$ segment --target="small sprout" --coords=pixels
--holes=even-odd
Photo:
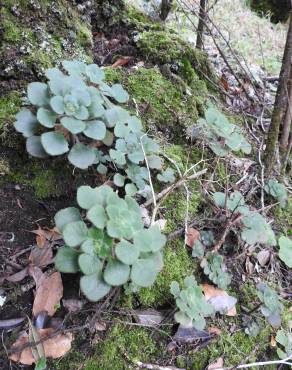
[[[61,210],[55,215],[55,223],[62,234],[66,245],[58,250],[55,261],[56,268],[61,272],[70,273],[82,272],[80,283],[81,290],[89,300],[96,301],[105,296],[113,286],[120,286],[126,284],[130,281],[138,287],[148,287],[154,283],[158,274],[163,267],[162,250],[166,242],[165,236],[161,234],[159,227],[155,225],[145,230],[139,205],[134,199],[128,196],[122,200],[107,184],[99,187],[81,186],[77,192],[77,204],[86,212],[86,220],[82,217],[80,212],[77,208],[71,207]]]
[[[212,282],[218,286],[220,288],[225,290],[231,282],[231,275],[226,272],[226,268],[223,262],[223,257],[217,253],[209,253],[201,262],[201,266],[204,270],[204,272]]]
[[[193,327],[198,330],[204,330],[206,323],[205,318],[213,314],[214,312],[213,307],[206,300],[203,294],[202,288],[198,284],[193,276],[190,276],[184,279],[184,289],[181,290],[178,282],[174,281],[171,283],[170,290],[176,301],[176,304],[179,311],[175,315],[175,320],[179,323],[184,327]]]
[[[209,107],[205,113],[205,119],[200,119],[198,123],[200,130],[204,135],[210,148],[216,155],[221,156],[226,156],[231,150],[236,152],[241,151],[246,154],[251,154],[251,145],[247,141],[237,126],[230,123],[226,116],[213,107]]]
[[[258,293],[258,297],[259,297],[262,303],[261,307],[260,308],[262,313],[267,319],[271,326],[275,327],[276,328],[280,327],[281,323],[281,317],[280,315],[283,309],[283,305],[282,304],[279,300],[279,298],[276,291],[271,288],[264,283],[259,283],[257,286]]]

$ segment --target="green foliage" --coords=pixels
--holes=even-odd
[[[274,179],[270,179],[267,183],[264,188],[266,192],[275,198],[280,204],[281,208],[285,208],[285,205],[286,207],[288,197],[286,187],[282,184],[278,182],[278,181]]]
[[[281,329],[277,331],[276,338],[277,343],[283,347],[285,347],[283,349],[279,347],[277,349],[277,353],[280,359],[284,359],[288,358],[292,356],[292,332],[290,331],[286,331],[283,329]]]
[[[290,268],[292,268],[292,241],[290,238],[283,236],[281,236],[278,242],[280,247],[279,254],[280,259]]]
[[[126,103],[130,97],[120,84],[114,84],[110,86],[104,82],[105,74],[103,70],[94,64],[87,65],[83,62],[73,61],[62,61],[62,69],[52,68],[46,71],[48,83],[33,82],[28,85],[27,92],[27,98],[32,107],[23,109],[16,115],[15,129],[26,138],[26,147],[29,154],[39,158],[44,158],[48,156],[58,156],[67,153],[69,162],[80,169],[85,169],[96,164],[98,173],[105,174],[108,168],[113,164],[124,180],[130,181],[133,185],[126,187],[127,194],[133,195],[138,191],[144,196],[150,193],[149,189],[149,175],[145,164],[145,155],[151,169],[162,170],[162,162],[158,156],[159,146],[142,131],[142,124],[140,119],[132,115],[126,110],[114,103]],[[169,171],[162,175],[162,180],[171,181],[171,175]],[[117,186],[121,186],[121,176],[115,182]]]
[[[267,319],[271,326],[278,328],[281,324],[281,317],[280,315],[283,309],[283,305],[282,304],[279,300],[279,298],[276,291],[268,286],[264,283],[260,283],[256,286],[258,291],[257,293],[262,303],[261,307],[260,308],[262,313]]]
[[[197,126],[193,131],[193,138],[200,134],[204,136],[210,148],[216,155],[225,157],[231,150],[236,152],[241,151],[246,154],[251,154],[251,146],[245,138],[238,127],[230,123],[225,115],[213,107],[209,107],[205,113],[205,119],[201,119],[198,121],[199,131]]]
[[[157,275],[163,266],[162,251],[166,241],[165,236],[161,234],[159,227],[155,225],[145,230],[143,223],[139,206],[134,199],[128,196],[122,199],[106,184],[97,188],[92,188],[88,186],[81,186],[77,192],[77,203],[86,213],[85,221],[77,208],[71,207],[61,210],[55,215],[55,224],[61,232],[66,245],[58,250],[55,262],[57,269],[62,272],[73,273],[80,271],[84,274],[80,281],[80,288],[89,300],[97,301],[107,294],[112,286],[118,286],[126,284],[130,280],[136,287],[148,287],[154,283]]]
[[[213,252],[215,253],[209,253],[206,257],[202,259],[201,264],[201,266],[204,270],[204,272],[212,282],[222,289],[227,289],[228,286],[231,282],[231,275],[226,272],[226,268],[223,261],[223,257],[217,253]]]
[[[242,214],[241,236],[242,240],[251,245],[258,243],[263,244],[267,244],[273,246],[277,244],[274,233],[270,225],[266,222],[265,218],[258,213],[253,211],[250,211],[248,206],[245,205],[245,201],[243,197],[239,191],[235,191],[226,199],[226,195],[221,192],[214,192],[213,197],[214,201],[219,208],[224,208],[226,202],[226,207],[232,214],[237,213]]]
[[[203,330],[206,324],[205,317],[212,315],[214,311],[212,305],[207,303],[203,294],[202,289],[197,283],[193,276],[187,276],[184,281],[184,289],[181,290],[178,282],[174,281],[171,284],[170,289],[172,294],[176,300],[176,304],[179,310],[175,315],[175,320],[183,326],[186,327],[193,327],[198,330]]]

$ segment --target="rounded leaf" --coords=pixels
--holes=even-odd
[[[290,238],[283,236],[282,235],[279,239],[279,244],[280,248],[279,255],[280,259],[290,268],[292,268],[292,241]]]
[[[61,120],[61,122],[62,126],[66,128],[67,130],[73,134],[77,134],[82,132],[85,130],[86,126],[86,125],[83,121],[76,119],[72,117],[63,117]]]
[[[57,228],[62,232],[66,224],[77,221],[81,221],[81,217],[80,213],[78,209],[74,207],[68,207],[57,212],[54,218],[55,223]]]
[[[104,122],[99,120],[95,120],[87,123],[87,125],[83,133],[88,137],[97,140],[101,140],[105,139],[106,133],[106,127]]]
[[[53,110],[57,113],[59,114],[63,114],[65,109],[64,104],[63,98],[60,96],[55,96],[50,99],[50,105]]]
[[[125,264],[130,265],[131,265],[136,262],[139,257],[140,253],[139,249],[133,244],[125,240],[123,240],[117,244],[115,251],[116,255],[119,260]]]
[[[35,82],[28,84],[27,95],[29,100],[33,105],[42,106],[47,105],[49,101],[48,87],[45,83]]]
[[[105,227],[107,219],[106,214],[104,209],[101,205],[97,204],[91,208],[90,209],[87,213],[87,219],[95,226],[100,229],[102,229]]]
[[[125,178],[125,177],[119,174],[115,174],[113,180],[114,184],[119,187],[123,187],[124,186]]]
[[[134,235],[134,244],[138,247],[141,252],[156,252],[158,251],[165,245],[166,241],[166,237],[162,234],[158,225],[154,225],[149,228],[150,229],[143,230],[139,232]]]
[[[69,149],[68,143],[67,142],[64,136],[59,132],[52,131],[52,132],[43,133],[41,136],[41,142],[46,152],[47,153],[53,156],[60,155],[66,153]]]
[[[45,151],[41,142],[41,137],[39,136],[31,136],[27,138],[26,143],[26,149],[28,153],[34,157],[40,158],[44,158],[48,157],[47,153]]]
[[[128,101],[129,100],[129,96],[127,92],[122,86],[121,84],[115,84],[111,86],[111,93],[115,100],[120,103],[124,103]]]
[[[37,114],[37,118],[40,123],[44,126],[48,128],[53,128],[55,124],[57,117],[57,115],[53,112],[52,111],[41,107],[41,108],[38,109]]]
[[[99,259],[96,255],[92,255],[84,253],[83,252],[80,256],[79,254],[78,262],[80,269],[85,275],[91,275],[97,273],[101,271],[101,263]]]
[[[96,157],[95,152],[93,147],[90,147],[79,143],[74,145],[70,152],[68,156],[69,161],[75,166],[81,169],[86,169],[94,163]]]
[[[130,273],[130,267],[118,261],[112,261],[107,264],[107,265],[104,272],[104,280],[110,285],[115,286],[119,286],[124,284],[128,281]]]
[[[24,109],[17,113],[16,117],[17,121],[15,122],[14,126],[16,130],[17,131],[23,134],[24,137],[28,137],[33,136],[37,129],[39,125],[38,124],[36,116],[29,110],[28,109]]]
[[[55,260],[55,266],[58,271],[65,273],[75,273],[79,271],[78,259],[79,253],[74,249],[64,246],[66,247],[59,248],[56,255]]]
[[[66,244],[71,247],[76,247],[80,245],[80,244],[87,239],[88,231],[86,224],[82,221],[76,221],[66,225],[63,229],[63,237]]]
[[[158,272],[157,271],[154,267],[153,261],[150,259],[139,259],[133,264],[131,272],[131,280],[137,285],[141,287],[148,287],[152,285],[155,281]]]
[[[91,274],[93,275],[88,275],[81,277],[80,282],[80,288],[83,293],[87,298],[89,300],[95,302],[99,300],[105,296],[110,291],[111,287],[102,280],[101,279],[98,274]]]
[[[77,193],[77,202],[80,207],[87,210],[91,208],[98,203],[100,198],[98,194],[97,189],[86,185],[78,188]]]

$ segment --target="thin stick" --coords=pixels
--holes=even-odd
[[[147,157],[145,151],[142,141],[143,137],[147,134],[144,134],[140,139],[140,141],[141,145],[145,160],[146,165],[148,172],[149,181],[152,193],[153,203],[155,207],[157,206],[155,192],[154,190],[152,181],[151,176],[150,169]]]
[[[261,362],[252,363],[248,364],[240,365],[236,367],[237,369],[244,368],[248,368],[256,366],[262,366],[278,364],[286,364],[292,366],[292,362],[287,362],[292,359],[292,355],[282,360],[269,361]]]

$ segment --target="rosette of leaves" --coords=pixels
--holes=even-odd
[[[275,328],[280,327],[281,323],[281,313],[283,309],[283,305],[280,301],[276,291],[264,283],[259,283],[257,286],[257,293],[260,300],[262,304],[260,308],[262,313],[267,319],[270,324]]]
[[[225,156],[231,151],[237,152],[241,151],[246,154],[250,154],[251,150],[251,146],[244,136],[239,128],[235,125],[231,124],[225,115],[213,107],[209,107],[205,113],[205,118],[198,121],[199,127],[197,126],[194,131],[196,136],[200,134],[204,135],[207,142],[210,148],[216,155],[221,156]]]
[[[147,287],[153,284],[157,275],[163,266],[162,249],[165,244],[166,239],[157,225],[145,229],[143,223],[139,205],[130,195],[122,199],[106,184],[97,188],[92,188],[88,186],[81,186],[77,192],[77,203],[82,209],[82,213],[78,208],[70,207],[59,211],[55,216],[55,224],[62,234],[66,245],[58,250],[55,261],[56,267],[59,271],[66,273],[75,273],[79,271],[83,274],[80,281],[80,288],[87,298],[92,301],[97,301],[106,295],[113,286],[121,286],[130,281],[137,287]]]
[[[222,208],[226,207],[232,214],[239,213],[243,216],[241,220],[242,222],[241,229],[241,236],[242,240],[251,245],[259,243],[273,246],[277,244],[276,242],[275,235],[271,227],[267,222],[263,216],[256,212],[251,212],[248,206],[246,206],[244,198],[240,192],[235,191],[226,198],[226,194],[222,192],[216,192],[212,195],[215,203],[218,207]]]
[[[189,276],[184,279],[184,289],[181,290],[178,282],[174,281],[171,283],[170,290],[176,301],[176,304],[179,311],[175,313],[175,320],[183,326],[188,328],[193,327],[198,330],[203,330],[206,324],[205,317],[211,316],[214,312],[213,306],[207,302],[201,288],[197,283],[193,276]]]
[[[205,258],[203,258],[200,264],[200,265],[203,269],[205,274],[207,275],[210,280],[220,288],[226,290],[228,286],[231,282],[231,276],[226,271],[226,269],[223,258],[221,255],[216,252],[211,252],[213,253],[208,253]]]
[[[105,76],[104,71],[95,64],[88,65],[82,62],[74,61],[62,61],[62,69],[52,68],[46,71],[48,83],[33,82],[28,85],[27,96],[31,107],[21,110],[16,116],[15,128],[26,137],[26,148],[30,155],[41,158],[62,155],[68,152],[68,160],[76,167],[83,169],[95,164],[98,172],[105,175],[109,167],[123,173],[115,177],[114,181],[117,186],[124,186],[125,180],[129,178],[130,182],[126,186],[126,193],[132,195],[136,192],[145,190],[149,181],[149,176],[144,165],[146,156],[150,169],[160,170],[162,166],[161,160],[157,155],[159,147],[152,139],[142,132],[142,124],[139,118],[132,115],[125,109],[114,103],[126,103],[130,97],[120,84],[109,85],[104,82]]]
[[[277,331],[276,338],[275,338],[277,343],[282,346],[282,348],[278,347],[277,349],[277,353],[280,359],[284,359],[291,358],[292,356],[292,332],[290,331],[286,331],[283,329],[281,329]]]
[[[286,188],[283,184],[279,183],[276,179],[270,179],[267,183],[264,188],[265,191],[277,200],[280,204],[281,208],[285,208],[287,201],[288,197]]]

